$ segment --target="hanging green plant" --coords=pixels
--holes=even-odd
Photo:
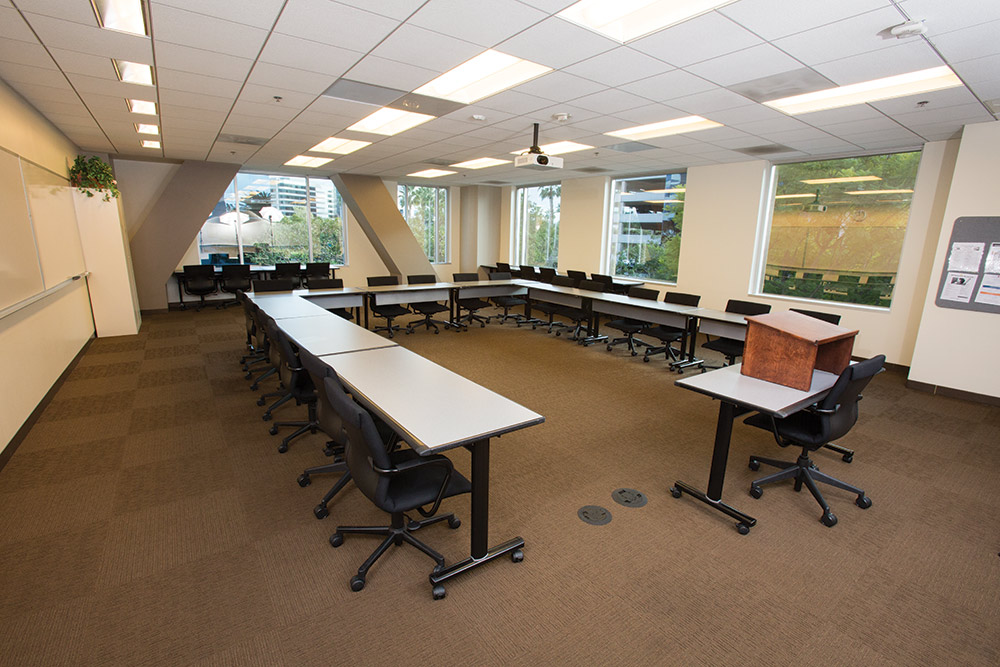
[[[94,197],[94,190],[101,192],[105,201],[109,201],[112,197],[117,198],[120,194],[111,167],[97,156],[93,156],[88,159],[83,156],[77,156],[70,170],[70,178],[71,184],[89,197]]]

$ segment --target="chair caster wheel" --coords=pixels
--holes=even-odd
[[[759,470],[760,466],[760,464],[756,459],[752,458],[749,461],[748,465],[749,469],[755,471]]]
[[[561,336],[561,332],[556,332],[556,337],[560,337]]]
[[[277,425],[273,425],[269,430],[270,435],[277,435],[278,431]]]
[[[524,555],[522,549],[517,549],[511,552],[511,558],[512,562],[517,563],[523,561]]]
[[[679,488],[675,487],[670,487],[669,491],[674,498],[680,498],[682,494],[681,490]]]
[[[643,358],[643,362],[646,363],[647,363],[650,361],[649,357],[645,356]]]
[[[737,530],[740,535],[747,535],[750,531],[750,526],[744,522],[740,522],[735,525]]]
[[[246,380],[248,380],[252,379],[253,376],[251,372],[247,372],[244,377],[245,377]]]
[[[749,491],[749,495],[754,498],[757,499],[761,498],[762,494],[762,487],[751,484]]]
[[[821,522],[828,527],[833,527],[838,522],[837,518],[834,514],[830,512],[826,512],[821,518]]]
[[[432,595],[434,600],[438,600],[446,598],[446,591],[443,585],[437,584],[432,589]]]
[[[259,406],[263,406],[266,404],[266,400],[262,397],[255,402]]]
[[[283,454],[287,452],[288,450],[288,445],[284,443],[282,443],[277,448],[278,452]]]
[[[609,344],[606,346],[606,350],[608,351],[612,351],[613,347],[613,346]]]
[[[847,453],[842,456],[842,460],[847,463],[851,463],[853,459],[853,453]]]
[[[308,474],[303,473],[303,474],[299,476],[297,480],[300,487],[306,487],[311,484],[311,480]]]
[[[322,504],[315,506],[313,512],[317,519],[321,519],[325,518],[330,514],[326,506]]]
[[[439,334],[441,332],[438,330],[436,330],[434,331],[435,335]]]
[[[365,586],[365,579],[359,575],[355,575],[350,581],[350,587],[353,592],[358,592],[362,590]]]
[[[272,414],[271,416],[270,412],[266,412],[261,417],[263,421],[268,421],[272,419]]]
[[[450,529],[456,529],[460,527],[462,522],[459,518],[455,517],[450,517],[448,520],[448,524]]]
[[[864,495],[860,495],[856,500],[856,505],[862,509],[867,509],[871,507],[872,503],[871,499]]]
[[[485,327],[485,323],[480,323],[480,327],[483,328]]]
[[[636,351],[632,351],[631,354],[631,356],[636,357],[638,353]]]
[[[343,536],[339,532],[335,532],[329,539],[331,546],[335,548],[340,547],[343,543]]]

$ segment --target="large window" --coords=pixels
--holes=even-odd
[[[613,181],[609,264],[614,275],[670,282],[676,282],[680,249],[686,174],[682,172],[663,175],[617,180]]]
[[[908,220],[911,200],[920,158],[919,151],[781,165],[774,168],[775,191],[765,265],[761,288],[762,292],[803,298],[882,306],[890,305],[899,260]]]
[[[556,267],[558,259],[559,231],[559,223],[561,199],[561,184],[517,188],[515,194],[514,263],[535,266]]]
[[[431,263],[445,263],[449,262],[448,229],[448,190],[444,187],[438,187],[407,185],[399,185],[397,192],[397,206]]]
[[[341,265],[346,263],[343,204],[338,192],[329,180],[287,176],[239,173],[229,186],[203,226],[199,236],[199,253],[202,260],[238,261],[242,263],[268,265],[280,262],[295,262],[325,261]]]

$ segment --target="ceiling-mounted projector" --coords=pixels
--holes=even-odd
[[[558,157],[550,156],[543,153],[538,145],[538,137],[539,123],[533,124],[533,142],[527,153],[516,156],[514,162],[514,166],[518,168],[525,168],[542,170],[556,168],[562,168],[563,164],[563,159]]]

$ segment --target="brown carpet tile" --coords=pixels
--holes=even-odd
[[[209,310],[147,315],[139,336],[95,340],[0,475],[0,665],[404,665],[807,664],[992,665],[1000,663],[1000,522],[995,506],[1000,488],[1000,408],[913,392],[900,372],[885,372],[867,389],[860,423],[842,442],[858,451],[852,465],[827,450],[812,457],[820,468],[866,489],[875,505],[862,512],[847,492],[823,488],[840,521],[832,530],[820,524],[818,505],[788,484],[767,487],[760,501],[747,496],[749,454],[794,459],[763,431],[735,425],[724,493],[726,499],[760,519],[749,536],[738,536],[729,520],[688,498],[674,500],[667,489],[677,479],[706,484],[718,403],[678,387],[660,359],[647,364],[619,349],[610,352],[512,326],[396,337],[397,342],[546,416],[545,424],[495,439],[491,451],[491,540],[520,535],[527,541],[523,563],[496,562],[449,583],[447,599],[433,602],[426,578],[432,562],[412,547],[392,549],[371,570],[364,591],[351,593],[347,581],[377,543],[368,536],[348,536],[336,551],[326,541],[337,525],[374,525],[388,522],[352,485],[330,503],[331,517],[317,522],[311,509],[337,476],[316,474],[306,489],[295,482],[303,468],[324,464],[322,432],[302,437],[282,456],[254,399],[278,386],[273,376],[252,393],[237,364],[245,338],[242,312]],[[466,522],[457,531],[434,525],[419,534],[452,561],[469,552],[469,498],[460,496],[445,505]],[[614,516],[606,526],[587,526],[575,514],[582,505],[602,505]],[[610,495],[618,487],[637,488],[649,497],[645,508],[619,506]],[[275,410],[275,420],[302,420],[306,408],[289,404]],[[468,452],[449,452],[458,469],[468,474]]]

